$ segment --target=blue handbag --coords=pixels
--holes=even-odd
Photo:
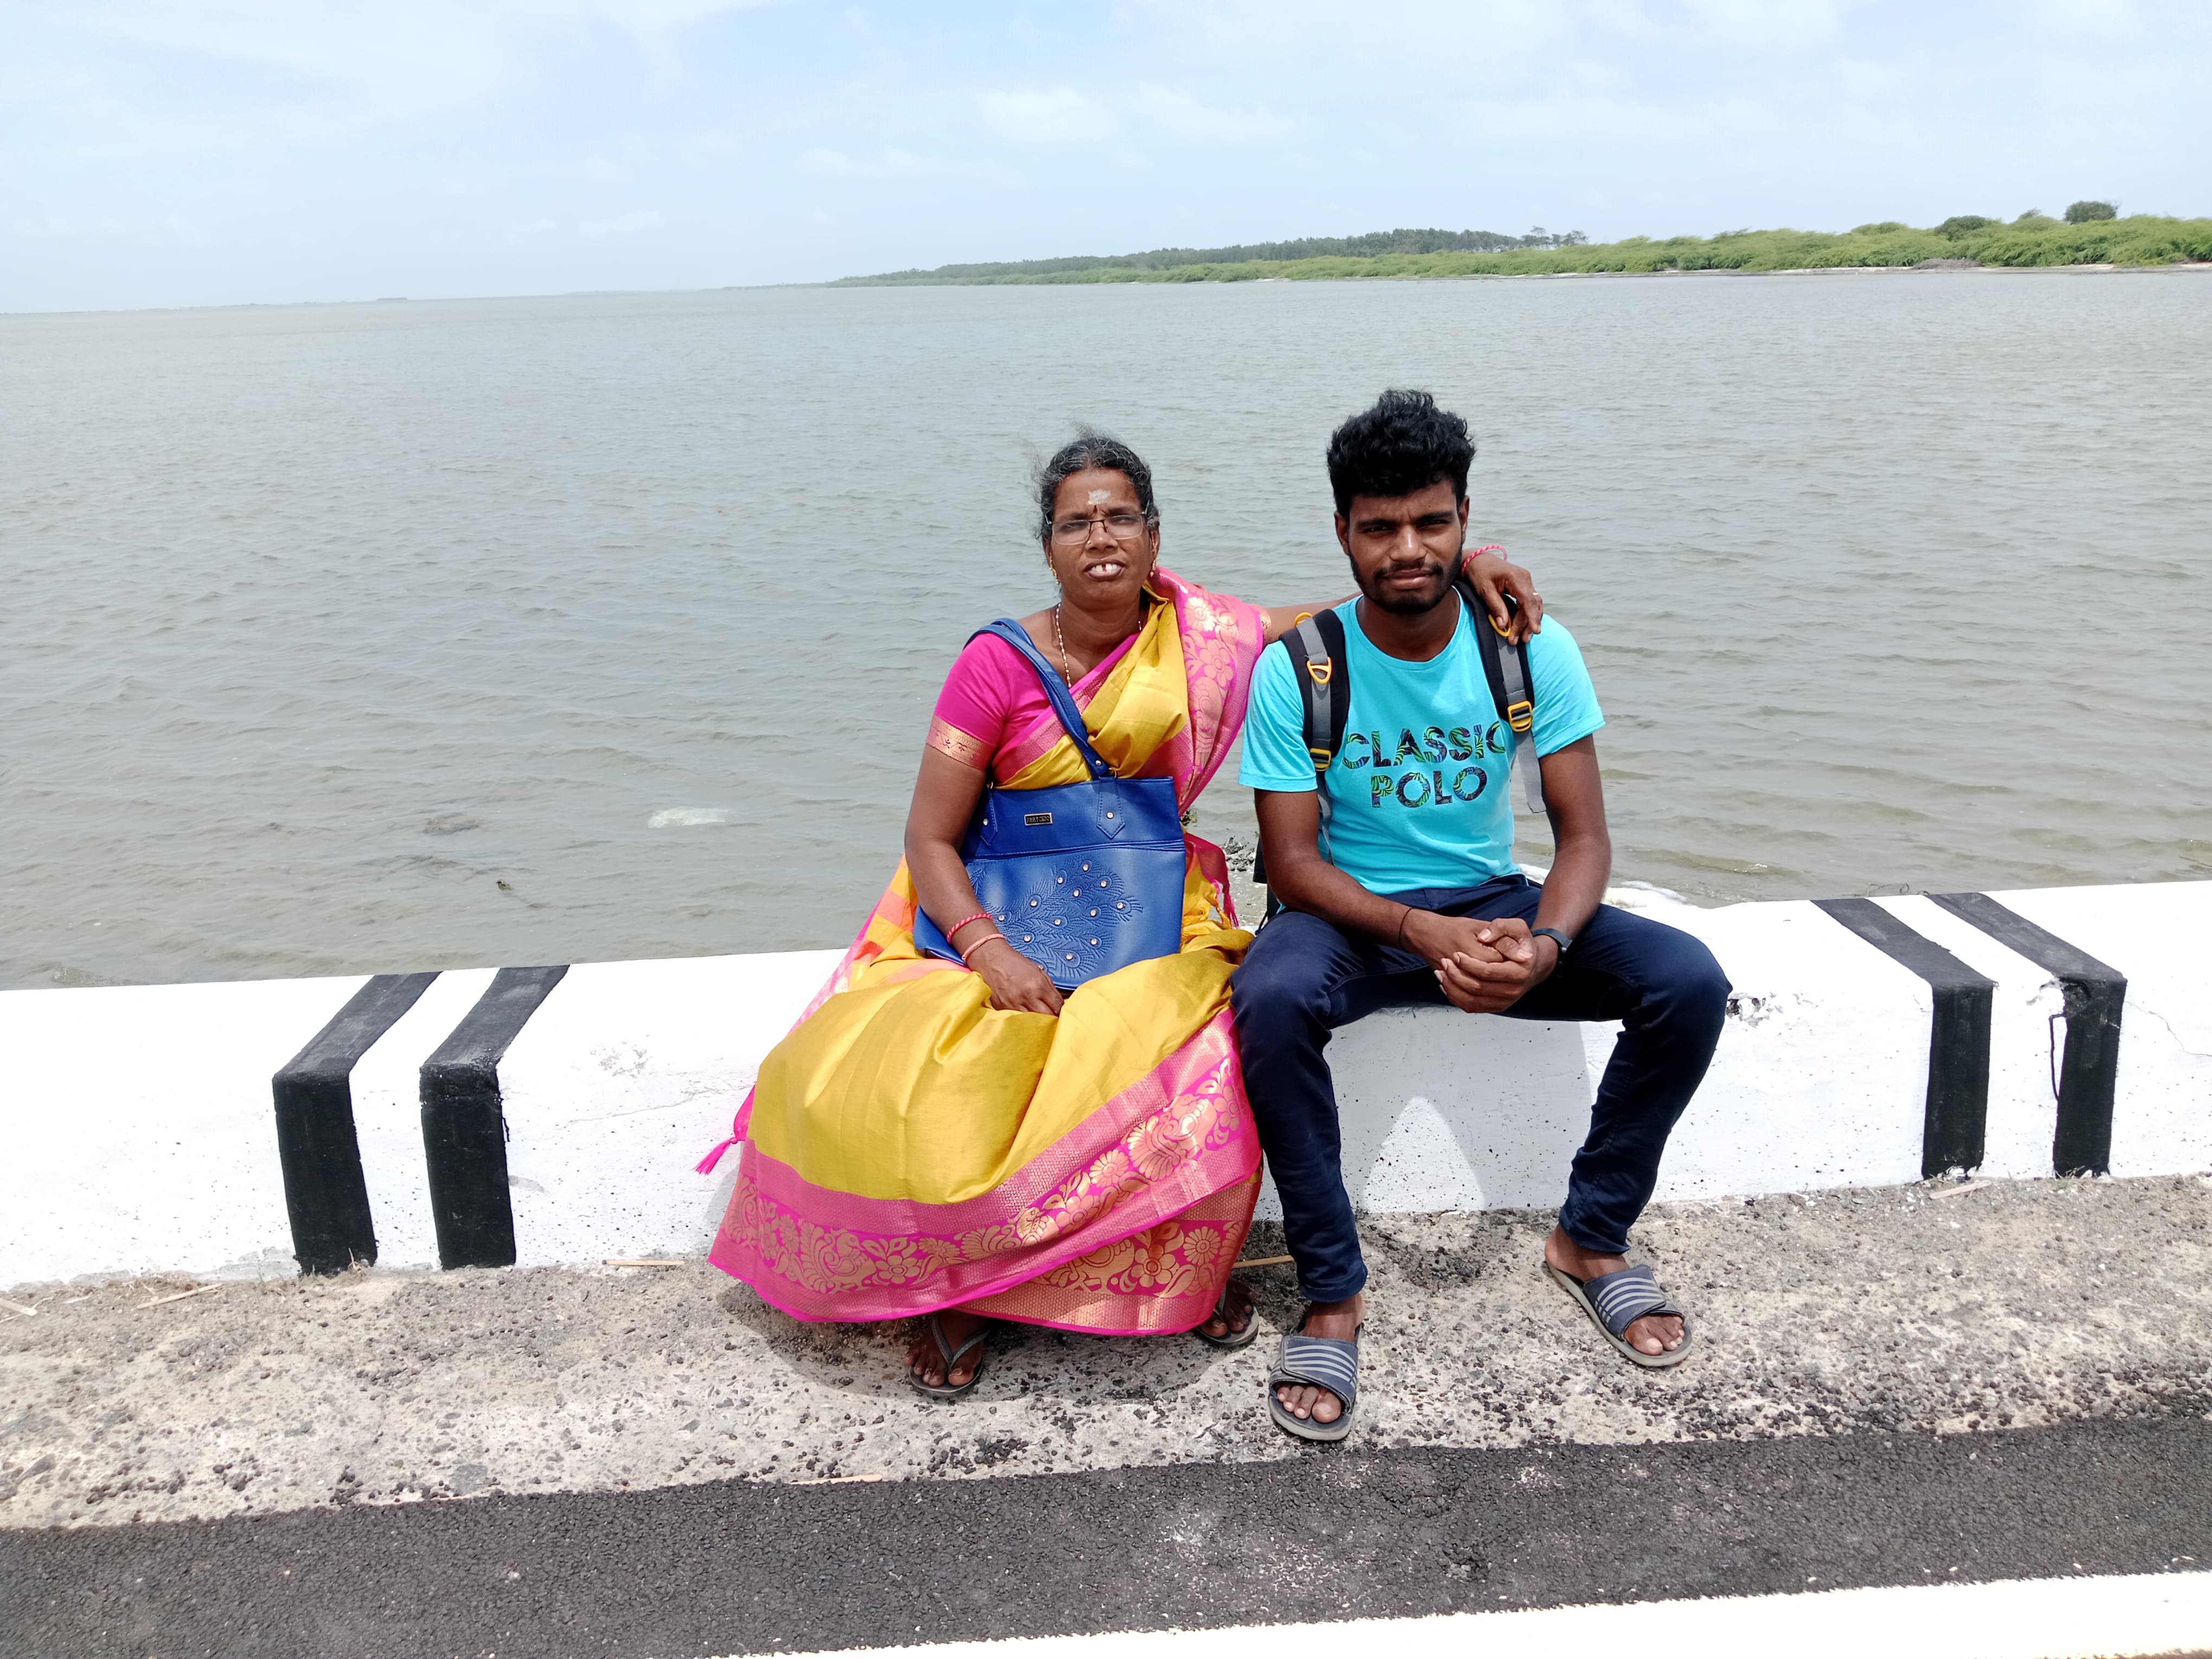
[[[1136,962],[1176,953],[1181,948],[1186,846],[1171,777],[1121,778],[1091,745],[1081,714],[1065,683],[1016,622],[1002,618],[984,629],[1015,648],[1036,672],[1048,698],[1091,775],[1086,781],[1029,790],[988,787],[962,843],[961,854],[980,902],[1015,949],[1035,963],[1064,992]],[[919,906],[914,932],[917,945],[927,952],[957,960],[959,953]]]

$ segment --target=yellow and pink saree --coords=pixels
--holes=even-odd
[[[1188,1330],[1212,1312],[1250,1224],[1261,1161],[1232,1036],[1227,982],[1251,936],[1237,926],[1220,849],[1187,835],[1181,952],[1102,975],[1068,995],[1058,1017],[992,1008],[983,981],[958,963],[921,956],[912,938],[916,896],[904,861],[836,971],[793,1030],[766,1057],[732,1131],[741,1160],[733,1196],[709,1258],[787,1312],[805,1320],[883,1321],[957,1306],[997,1317],[1103,1334]],[[1264,625],[1259,611],[1160,572],[1145,625],[1073,690],[1095,746],[1122,775],[1171,775],[1186,809],[1225,758],[1240,727]],[[1086,774],[1072,743],[1048,710],[1011,730],[988,764],[999,786],[1019,789],[1078,781]]]

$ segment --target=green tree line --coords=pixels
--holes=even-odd
[[[1760,270],[1864,266],[1912,266],[1950,261],[2013,267],[2103,264],[2148,266],[2212,260],[2212,219],[2119,215],[2109,202],[2076,202],[2059,218],[2033,210],[2006,221],[1968,213],[1923,229],[1890,221],[1864,224],[1842,233],[1742,229],[1708,237],[1632,238],[1608,244],[1590,244],[1577,233],[1512,238],[1486,232],[1407,231],[1205,250],[1163,249],[1139,254],[957,265],[841,279],[840,285],[881,285],[1297,280],[1720,270]]]

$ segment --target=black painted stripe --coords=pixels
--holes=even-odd
[[[1976,971],[1866,897],[1814,901],[1817,906],[1856,935],[1924,979],[1933,992],[1928,1085],[1923,1126],[1923,1178],[1978,1166],[1984,1157],[1994,981]]]
[[[2053,1146],[2053,1169],[2059,1175],[2103,1174],[2109,1170],[2123,1010],[2127,982],[2123,974],[1982,893],[1930,894],[1929,900],[1980,929],[2059,979],[2068,1031],[2057,1085],[2057,1123]]]
[[[734,1480],[669,1488],[336,1507],[203,1522],[0,1528],[0,1617],[10,1653],[86,1656],[514,1654],[673,1656],[784,1652],[1122,1631],[1210,1628],[1589,1603],[2173,1571],[2212,1559],[2212,1425],[2185,1411],[2166,1419],[2108,1419],[1984,1433],[1820,1435],[1633,1445],[1540,1444],[1497,1450],[1303,1449],[1279,1461],[1144,1466],[1074,1474],[799,1485]],[[1251,1434],[1271,1435],[1255,1386]],[[1700,1614],[1678,1606],[1650,1615],[1679,1625]]]
[[[350,1091],[350,1073],[362,1057],[419,1000],[437,973],[374,975],[272,1080],[278,1150],[296,1259],[306,1273],[341,1273],[356,1261],[372,1265],[378,1257],[373,1218],[362,1164]]]
[[[505,1149],[506,1132],[496,1066],[506,1050],[568,969],[563,966],[501,969],[472,1010],[420,1069],[420,1097],[428,1177],[441,1267],[512,1266],[517,1255]]]

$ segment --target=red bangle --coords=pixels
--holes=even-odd
[[[969,946],[960,951],[959,955],[963,966],[968,966],[971,953],[981,948],[982,945],[996,940],[1004,940],[1005,935],[994,928],[992,933],[975,940]]]
[[[962,930],[977,921],[994,920],[988,911],[979,911],[968,916],[945,930],[945,935],[949,942]]]

